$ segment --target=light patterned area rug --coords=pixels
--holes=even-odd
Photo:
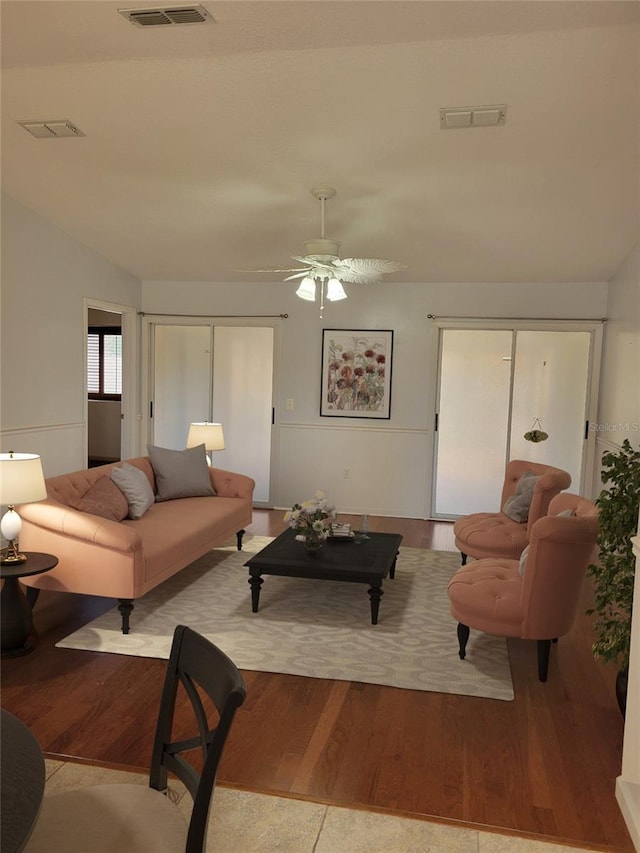
[[[334,581],[264,576],[259,613],[252,613],[246,560],[270,541],[267,537],[246,537],[242,553],[233,544],[213,550],[134,603],[130,635],[122,635],[120,613],[114,608],[58,643],[59,647],[168,659],[174,626],[182,623],[207,636],[243,669],[379,684],[401,688],[510,700],[514,698],[505,640],[472,630],[464,662],[457,655],[456,621],[451,617],[446,589],[449,579],[460,563],[458,554],[401,547],[394,580],[384,580],[378,625],[371,625],[367,585]],[[343,544],[338,547],[359,547],[355,544]]]

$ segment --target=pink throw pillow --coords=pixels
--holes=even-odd
[[[80,511],[90,513],[113,521],[122,521],[128,515],[128,502],[124,495],[113,481],[108,476],[101,476],[88,490],[81,498],[70,501],[70,506]]]

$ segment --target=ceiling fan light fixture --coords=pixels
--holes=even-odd
[[[307,301],[315,301],[316,297],[316,282],[311,276],[305,276],[302,280],[296,292],[298,297]]]
[[[348,298],[340,280],[334,277],[329,279],[327,285],[327,291],[326,296],[329,301],[337,301]]]

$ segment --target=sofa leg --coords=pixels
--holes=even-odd
[[[465,659],[466,653],[466,645],[469,638],[470,632],[470,628],[462,623],[458,623],[457,629],[457,633],[459,644],[459,655],[460,659]]]
[[[467,564],[467,556],[465,553],[461,552],[461,565],[464,566]]]
[[[132,599],[119,599],[118,609],[122,617],[122,634],[129,634],[130,624],[130,615],[134,607]]]
[[[551,640],[537,640],[538,664],[538,674],[540,682],[546,682],[547,680],[549,659],[551,643]]]
[[[242,540],[243,536],[246,531],[243,529],[239,531],[238,531],[236,535],[237,537],[237,550],[240,551],[242,550]]]

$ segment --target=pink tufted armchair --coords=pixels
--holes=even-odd
[[[536,521],[547,513],[551,499],[562,491],[568,489],[571,483],[571,476],[563,470],[543,464],[519,460],[512,460],[507,464],[500,505],[501,511],[492,513],[486,512],[463,516],[454,523],[455,544],[461,553],[463,567],[466,563],[467,555],[479,559],[487,557],[503,557],[507,559],[518,559],[528,543],[531,529]],[[527,520],[520,522],[514,520],[502,511],[508,498],[512,497],[521,478],[528,471],[539,477],[534,487]]]
[[[598,511],[593,502],[565,491],[551,500],[548,515],[537,520],[531,530],[530,544],[520,560],[497,558],[484,558],[461,568],[452,576],[448,589],[451,614],[458,622],[459,657],[464,660],[470,627],[493,635],[536,640],[538,649],[538,673],[540,681],[546,681],[551,643],[571,629],[576,613],[581,589],[588,565],[597,557]]]

